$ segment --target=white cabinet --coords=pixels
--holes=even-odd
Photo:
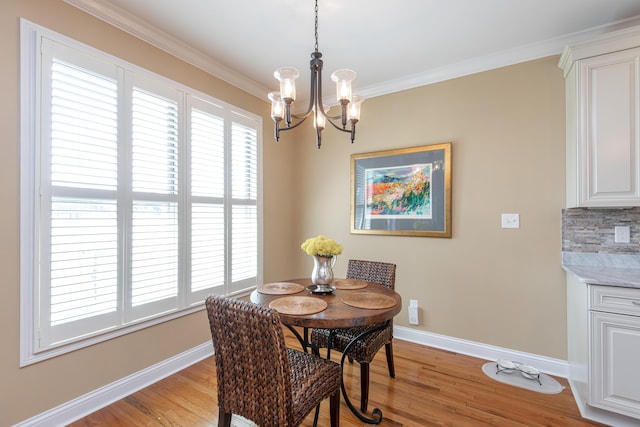
[[[559,65],[563,70],[566,81],[567,135],[567,207],[613,207],[640,206],[640,27],[629,29],[607,34],[597,39],[567,47],[562,55]]]
[[[590,286],[589,311],[590,342],[589,349],[589,404],[593,406],[640,419],[640,289],[611,287],[607,286]]]
[[[582,417],[617,427],[640,427],[640,289],[587,284],[570,272],[567,276],[567,323],[569,383]]]

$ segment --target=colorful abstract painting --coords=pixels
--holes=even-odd
[[[365,174],[366,202],[365,215],[370,218],[415,218],[430,219],[432,215],[431,184],[432,163],[426,163],[391,167],[366,169]]]

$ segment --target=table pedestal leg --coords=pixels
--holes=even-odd
[[[374,408],[372,411],[373,418],[368,417],[360,412],[358,409],[353,406],[347,394],[343,381],[341,386],[343,398],[344,398],[345,402],[354,415],[355,415],[362,421],[369,424],[379,424],[382,420],[382,411],[378,408]],[[383,329],[389,325],[389,321],[385,322],[385,323],[378,325],[366,330],[353,339],[344,349],[341,359],[341,367],[344,367],[345,360],[348,352],[359,339],[370,334]],[[330,336],[328,345],[330,346],[331,342],[331,338]]]
[[[362,421],[369,424],[379,424],[382,420],[382,411],[378,408],[373,408],[372,413],[373,417],[368,417],[359,411],[351,402],[348,396],[344,384],[342,380],[341,389],[345,402],[354,415]],[[344,368],[345,359],[349,350],[354,346],[359,339],[387,327],[390,322],[390,320],[382,324],[376,325],[366,330],[350,341],[343,351],[340,364]],[[304,327],[304,336],[301,336],[299,332],[291,325],[285,324],[286,327],[293,333],[300,343],[306,353],[310,348],[313,354],[319,355],[319,349],[310,342],[308,335],[308,328]],[[332,331],[330,331],[327,344],[327,359],[330,359],[330,354],[333,336]],[[318,408],[316,408],[314,426],[317,424]]]

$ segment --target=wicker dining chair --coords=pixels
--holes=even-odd
[[[360,364],[361,382],[361,403],[360,408],[362,412],[366,412],[368,404],[369,388],[369,365],[381,347],[385,346],[387,363],[390,377],[395,378],[392,341],[393,337],[393,325],[390,321],[386,327],[360,339],[351,347],[346,355],[350,361],[355,360]],[[396,268],[396,264],[380,262],[350,259],[348,265],[346,277],[350,279],[361,280],[374,283],[394,289]],[[330,331],[332,331],[331,350],[344,351],[349,343],[370,326],[365,327],[356,327],[345,329],[313,329],[311,335],[311,343],[319,348],[327,347]]]
[[[252,303],[219,296],[210,296],[205,300],[214,349],[218,391],[219,427],[230,427],[233,413],[255,422],[262,427],[289,427],[298,426],[310,412],[326,398],[330,397],[330,418],[332,427],[338,427],[342,376],[342,370],[339,364],[319,357],[286,347],[279,315],[275,310]]]

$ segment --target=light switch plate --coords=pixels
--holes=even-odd
[[[515,213],[503,213],[501,217],[501,220],[502,228],[512,228],[516,229],[519,228],[519,214]]]

